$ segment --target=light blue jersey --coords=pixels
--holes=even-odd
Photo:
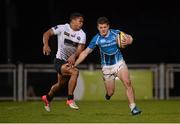
[[[96,45],[99,47],[101,56],[101,64],[104,65],[113,65],[120,61],[120,60],[124,58],[123,57],[121,52],[118,46],[117,47],[116,38],[119,33],[121,31],[119,30],[110,29],[106,37],[100,35],[99,33],[94,36],[90,43],[88,47],[91,49],[93,49],[97,46]]]

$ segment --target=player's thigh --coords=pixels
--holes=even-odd
[[[117,74],[117,76],[123,83],[130,82],[130,77],[129,73],[128,68],[123,68],[119,70]]]
[[[113,91],[114,93],[115,85],[115,80],[105,80],[104,83],[105,87],[107,91]]]

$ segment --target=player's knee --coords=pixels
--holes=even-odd
[[[131,82],[131,80],[129,79],[127,79],[123,81],[125,84],[125,85],[127,88],[132,87]]]

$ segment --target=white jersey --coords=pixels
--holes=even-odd
[[[82,30],[76,31],[72,30],[69,24],[65,24],[63,25],[58,25],[52,28],[53,31],[56,36],[57,34],[58,42],[58,49],[56,54],[56,58],[67,61],[68,58],[74,53],[75,53],[77,48],[78,44],[85,44],[86,42],[86,36],[85,32],[81,29]]]

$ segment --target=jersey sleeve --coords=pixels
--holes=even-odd
[[[85,44],[86,42],[86,34],[84,32],[81,34],[81,38],[80,36],[77,37],[78,41],[80,39],[79,43],[81,44]]]
[[[51,28],[53,31],[55,35],[59,34],[63,31],[64,25],[57,25]]]
[[[121,31],[117,29],[111,29],[111,32],[115,34],[119,34]]]
[[[117,29],[118,30],[114,30],[118,33],[122,32],[121,31]]]
[[[88,46],[88,48],[93,49],[96,47],[98,38],[98,35],[94,36],[92,40],[90,42]]]

